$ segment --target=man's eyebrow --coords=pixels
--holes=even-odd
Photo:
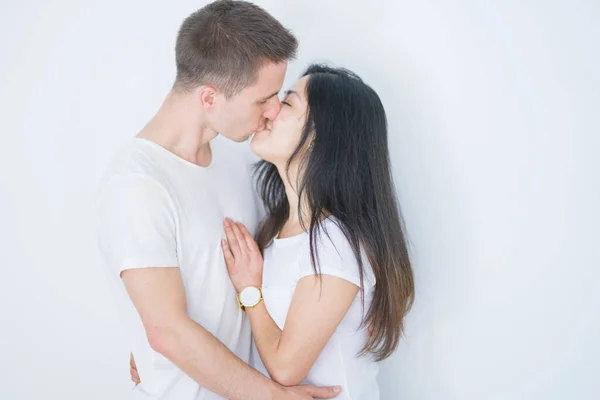
[[[280,92],[276,92],[266,97],[259,100],[259,102],[265,102],[271,98],[277,95]]]

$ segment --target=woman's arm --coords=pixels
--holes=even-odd
[[[285,386],[297,385],[302,382],[348,310],[357,294],[360,287],[344,279],[324,274],[320,278],[313,275],[304,277],[298,282],[283,330],[279,329],[269,314],[263,302],[252,308],[246,310],[250,321],[255,342],[263,362],[272,379]],[[262,258],[254,240],[242,224],[238,224],[226,222],[225,227],[228,240],[223,242],[223,251],[232,281],[238,292],[246,287],[262,282]]]
[[[263,302],[247,311],[256,345],[264,364],[272,379],[285,386],[298,385],[303,381],[316,360],[350,307],[359,289],[356,285],[338,277],[322,275],[320,280],[315,276],[308,276],[300,280],[296,288],[290,308],[288,312],[283,331],[279,329],[268,313]]]

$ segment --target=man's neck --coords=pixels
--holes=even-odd
[[[182,94],[172,91],[166,98],[158,112],[150,122],[139,132],[138,137],[153,141],[178,156],[185,160],[203,167],[210,165],[212,158],[209,142],[216,137],[217,133],[208,128],[204,121],[204,117],[199,110],[199,105],[195,104],[192,94]]]

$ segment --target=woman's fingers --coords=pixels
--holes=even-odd
[[[134,358],[132,353],[130,353],[130,371],[131,379],[136,385],[140,383],[141,382],[137,369]]]
[[[222,250],[227,266],[230,267],[235,261],[235,259],[231,251],[227,240],[223,239],[222,238],[221,243]]]
[[[238,223],[233,222],[232,224],[232,228],[238,243],[239,243],[240,251],[243,253],[248,252],[249,250],[245,237],[240,228]]]
[[[259,252],[259,248],[253,237],[242,223],[237,223],[226,217],[224,224],[225,232],[227,237],[228,247],[234,259],[237,259],[245,254],[256,252]]]
[[[131,380],[137,385],[138,383],[139,385],[141,381],[138,373],[136,369],[132,368],[130,368],[130,370]]]
[[[240,245],[236,237],[234,230],[234,223],[227,217],[224,222],[224,227],[230,251],[235,259],[241,255]]]
[[[251,252],[258,252],[259,250],[258,246],[256,242],[245,226],[244,224],[238,223],[238,225],[243,235],[248,248]]]

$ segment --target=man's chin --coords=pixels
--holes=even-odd
[[[250,134],[245,135],[240,141],[241,142],[245,142],[249,140],[250,139],[254,140],[254,138],[258,136],[261,137],[261,136],[265,136],[264,133],[266,129],[262,128],[249,133]]]
[[[242,143],[247,141],[252,135],[253,134],[246,134],[242,136],[234,136],[222,134],[220,134],[230,140],[235,142],[238,143]]]

